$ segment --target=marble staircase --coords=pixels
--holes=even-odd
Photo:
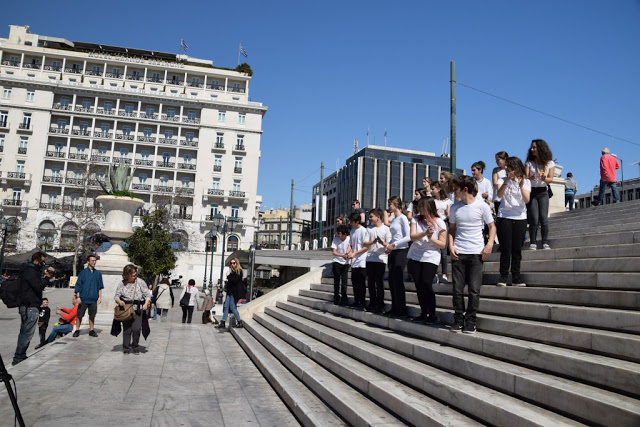
[[[640,426],[640,232],[640,221],[635,220],[640,203],[628,202],[553,215],[550,221],[550,250],[524,251],[521,274],[528,287],[497,287],[499,253],[494,253],[484,267],[484,283],[476,334],[451,333],[447,327],[452,321],[451,284],[435,284],[439,321],[438,325],[427,325],[332,304],[333,282],[328,273],[309,281],[308,285],[243,318],[245,329],[232,329],[233,334],[300,422],[305,425],[497,425],[501,426],[558,425],[579,425]],[[413,283],[407,282],[407,301],[412,317],[420,313]],[[386,302],[391,300],[387,289]]]

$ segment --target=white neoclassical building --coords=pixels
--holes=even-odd
[[[93,200],[102,192],[98,181],[104,180],[109,165],[123,163],[135,167],[131,189],[144,200],[146,209],[161,203],[171,210],[171,222],[179,258],[176,274],[202,282],[206,251],[213,246],[214,266],[220,265],[223,244],[226,251],[249,247],[254,238],[254,221],[262,199],[256,194],[263,117],[268,109],[262,103],[249,101],[250,75],[236,71],[214,67],[212,61],[175,54],[81,42],[34,34],[25,26],[10,26],[9,38],[0,38],[0,205],[3,217],[18,220],[20,232],[10,235],[6,245],[27,251],[37,245],[51,250],[72,251],[76,246],[76,229],[98,232],[103,224],[99,205]],[[222,234],[213,233],[213,245],[205,240],[210,234],[215,213],[237,218],[239,223],[222,241]],[[137,216],[133,226],[142,224]]]

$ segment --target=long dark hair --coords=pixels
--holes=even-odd
[[[526,161],[529,162],[540,163],[541,165],[545,165],[553,159],[552,153],[548,145],[545,140],[539,139],[533,139],[531,145],[536,142],[538,162],[530,147],[527,154]]]
[[[522,162],[519,158],[514,156],[515,157],[508,157],[506,160],[506,167],[513,170],[515,174],[518,178],[522,178],[525,174],[525,170],[524,166]]]
[[[421,221],[429,223],[435,223],[435,219],[439,217],[435,203],[434,199],[432,197],[428,198],[423,198],[417,201],[417,205],[418,213],[417,217],[418,221]],[[422,210],[426,210],[427,214],[426,217],[420,213]]]
[[[433,197],[438,200],[446,200],[448,197],[447,193],[444,190],[442,185],[438,182],[435,182],[432,184],[432,188],[437,188],[437,195]]]

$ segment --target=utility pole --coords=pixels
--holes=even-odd
[[[322,160],[321,165],[320,187],[319,190],[319,201],[318,218],[319,226],[318,239],[319,247],[322,248],[323,226],[323,188],[324,190],[323,181],[324,167],[324,163]]]
[[[290,248],[292,244],[293,245],[292,237],[293,233],[292,227],[293,223],[293,219],[294,199],[294,181],[292,178],[291,183],[291,190],[290,203],[289,224],[289,242]]]
[[[455,175],[456,173],[456,95],[455,86],[456,82],[455,77],[455,61],[450,61],[450,94],[451,98],[450,103],[450,151],[450,163],[451,173]]]

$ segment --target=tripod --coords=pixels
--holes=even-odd
[[[0,379],[4,382],[15,412],[15,416],[20,426],[22,427],[26,426],[23,419],[18,405],[17,398],[11,385],[12,377],[7,371],[0,354]]]

